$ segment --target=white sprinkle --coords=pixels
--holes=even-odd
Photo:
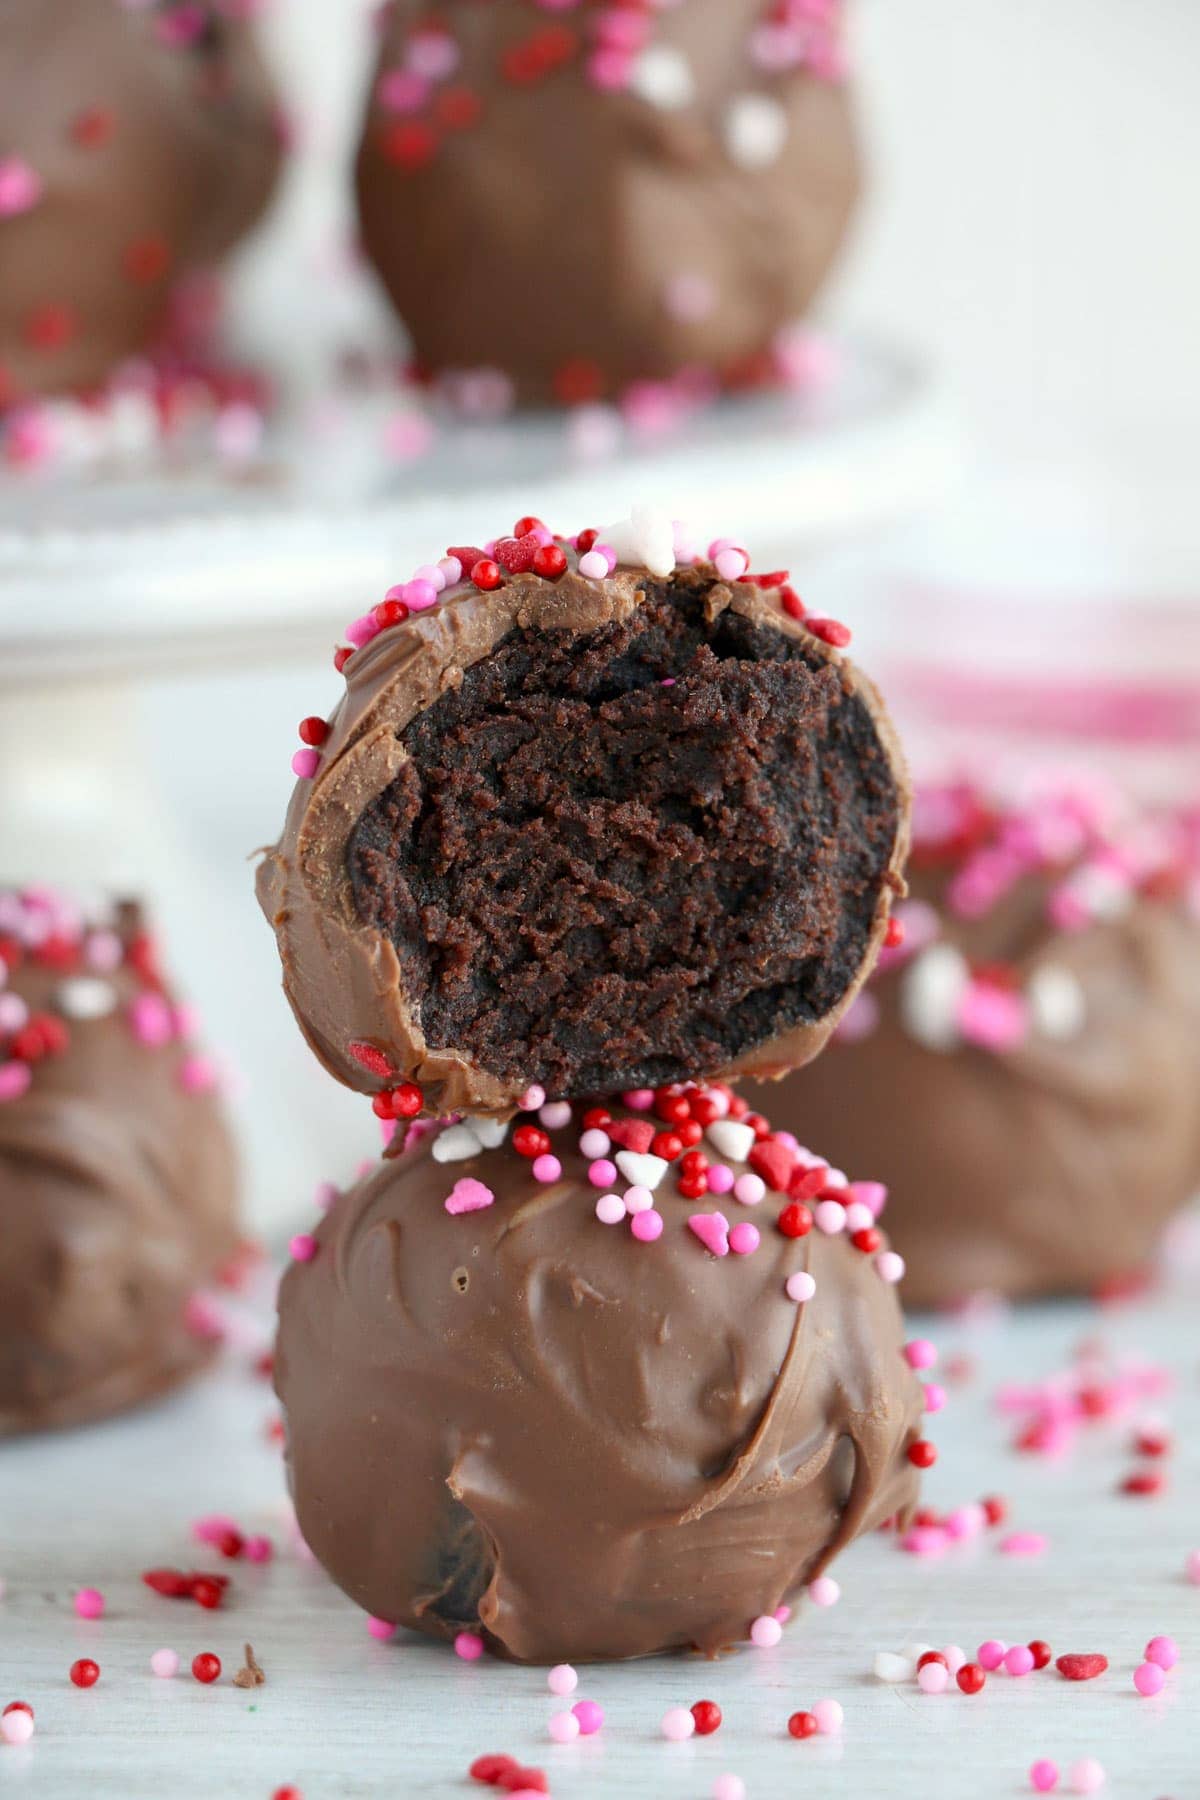
[[[647,48],[634,61],[629,80],[630,90],[647,103],[668,110],[676,110],[688,104],[694,98],[695,86],[691,65],[679,50],[661,44]]]
[[[620,563],[645,566],[652,574],[664,579],[672,573],[676,565],[675,536],[673,524],[667,515],[653,508],[637,505],[632,508],[631,517],[606,527],[601,533],[598,541],[607,545],[614,551]]]
[[[910,1656],[887,1652],[878,1652],[873,1661],[873,1672],[877,1679],[888,1684],[898,1684],[912,1679],[915,1673],[916,1662]]]
[[[1077,1036],[1083,1031],[1086,1021],[1086,1001],[1082,985],[1072,971],[1058,965],[1048,964],[1035,971],[1027,986],[1026,996],[1035,1030],[1044,1036],[1055,1039],[1069,1039]]]
[[[471,1158],[480,1153],[481,1143],[473,1127],[462,1121],[449,1127],[436,1138],[432,1152],[434,1160],[443,1163],[451,1163]]]
[[[484,1118],[475,1118],[470,1123],[469,1127],[483,1148],[492,1149],[497,1147],[505,1141],[509,1130],[509,1122]]]
[[[652,1191],[656,1190],[669,1166],[667,1160],[648,1153],[638,1153],[627,1150],[619,1150],[615,1158],[618,1168],[631,1185],[644,1187]]]
[[[733,161],[743,168],[756,169],[768,167],[779,159],[787,140],[789,126],[787,113],[780,103],[766,94],[751,94],[738,95],[731,103],[725,118],[725,141],[727,150]]]
[[[963,956],[950,945],[937,943],[918,955],[902,976],[900,990],[900,1010],[904,1025],[909,1034],[928,1049],[945,1052],[955,1049],[960,1041],[957,1023],[958,1006],[970,980],[969,968]]]
[[[726,1119],[715,1121],[707,1127],[708,1139],[723,1158],[733,1162],[744,1163],[754,1145],[755,1135],[753,1128],[738,1121]]]
[[[80,977],[62,982],[55,992],[55,1006],[65,1017],[75,1020],[96,1020],[107,1017],[115,1010],[117,1003],[116,992],[110,983],[96,978]]]

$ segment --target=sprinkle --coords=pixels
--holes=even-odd
[[[997,1546],[1000,1552],[1007,1555],[1038,1555],[1044,1553],[1048,1546],[1048,1538],[1043,1534],[1030,1531],[1019,1531],[1010,1534],[1001,1540]]]
[[[459,1178],[444,1204],[445,1210],[453,1216],[483,1210],[495,1203],[495,1193],[483,1183],[472,1177]],[[555,1162],[557,1171],[562,1172],[555,1158],[540,1158],[533,1164],[535,1176],[540,1162],[549,1161]]]
[[[0,1065],[0,1103],[17,1100],[27,1092],[32,1083],[32,1073],[28,1063],[14,1061]]]
[[[579,559],[578,573],[588,579],[599,580],[606,579],[609,573],[608,559],[600,552],[594,549],[587,552]]]
[[[131,1004],[128,1010],[129,1023],[139,1043],[146,1047],[159,1048],[171,1043],[175,1030],[175,1021],[170,1007],[160,995],[148,992],[139,995]]]
[[[600,1197],[596,1202],[595,1215],[600,1222],[607,1225],[615,1225],[625,1218],[627,1209],[625,1200],[614,1192]]]
[[[626,1210],[632,1215],[650,1210],[653,1205],[654,1197],[650,1190],[644,1187],[635,1185],[629,1188],[625,1194],[623,1203]]]
[[[937,1360],[937,1350],[933,1343],[926,1339],[914,1339],[904,1346],[904,1356],[910,1367],[916,1370],[923,1370],[933,1366]]]
[[[1086,1654],[1073,1653],[1060,1656],[1055,1665],[1061,1675],[1066,1679],[1072,1681],[1086,1681],[1097,1677],[1107,1671],[1109,1665],[1107,1657],[1100,1653]]]
[[[69,1677],[74,1686],[84,1689],[92,1688],[100,1678],[100,1666],[91,1658],[82,1658],[75,1661],[69,1669]]]
[[[955,1673],[955,1680],[962,1693],[971,1696],[979,1693],[986,1684],[986,1676],[982,1668],[976,1663],[964,1661]]]
[[[564,1697],[574,1692],[578,1685],[578,1675],[573,1666],[563,1663],[550,1668],[547,1677],[547,1684],[550,1692],[559,1697]]]
[[[742,1222],[735,1225],[728,1233],[728,1248],[736,1255],[750,1255],[759,1248],[760,1236],[758,1229],[748,1222]]]
[[[210,1685],[220,1677],[222,1665],[218,1656],[211,1652],[201,1652],[193,1658],[191,1666],[193,1677],[202,1684]]]
[[[1155,1636],[1147,1644],[1144,1651],[1144,1656],[1147,1662],[1160,1667],[1165,1671],[1172,1669],[1179,1660],[1179,1651],[1175,1640],[1168,1636]]]
[[[535,1084],[528,1087],[518,1101],[518,1109],[524,1111],[538,1111],[544,1103],[546,1098],[544,1088],[539,1085]]]
[[[390,1641],[395,1635],[397,1628],[394,1623],[372,1616],[367,1619],[368,1634],[377,1641]]]
[[[310,748],[302,748],[293,753],[290,764],[293,773],[299,780],[310,780],[316,777],[322,758],[317,750]]]
[[[652,1191],[656,1190],[669,1166],[667,1160],[651,1154],[642,1154],[622,1149],[615,1158],[619,1170],[630,1184],[647,1188]]]
[[[608,1135],[600,1129],[589,1129],[582,1134],[579,1143],[579,1152],[590,1161],[606,1158],[612,1145]]]
[[[30,210],[38,204],[43,194],[43,183],[37,173],[27,162],[17,157],[0,159],[0,219],[15,217]]]
[[[814,1221],[818,1229],[826,1235],[837,1235],[844,1231],[846,1224],[846,1209],[839,1201],[825,1200],[818,1203],[813,1210]]]
[[[1059,1778],[1058,1766],[1052,1761],[1044,1758],[1035,1761],[1030,1768],[1029,1777],[1031,1788],[1040,1793],[1051,1792],[1056,1788]]]
[[[588,1170],[588,1179],[590,1184],[595,1187],[608,1188],[617,1179],[618,1171],[617,1164],[607,1158],[602,1157],[592,1162]]]
[[[779,101],[766,94],[748,93],[735,97],[726,113],[724,124],[725,146],[730,159],[744,169],[756,170],[766,168],[778,161],[787,141],[789,125],[787,112]]]
[[[976,1659],[985,1671],[993,1672],[999,1669],[1009,1648],[1002,1640],[986,1640],[978,1647]]]
[[[1163,1667],[1152,1661],[1144,1661],[1135,1671],[1133,1677],[1134,1686],[1139,1695],[1146,1697],[1152,1697],[1160,1693],[1166,1682],[1166,1673]]]
[[[169,1648],[162,1648],[153,1652],[150,1658],[150,1667],[154,1676],[160,1679],[172,1679],[178,1674],[180,1666],[180,1658],[177,1652]]]
[[[712,1800],[746,1800],[747,1791],[743,1779],[736,1774],[726,1773],[717,1777],[712,1787]]]
[[[571,1709],[579,1723],[581,1734],[587,1736],[596,1734],[602,1727],[605,1715],[597,1702],[587,1699],[582,1699],[574,1703]]]
[[[840,1598],[841,1590],[837,1581],[830,1577],[823,1575],[810,1582],[807,1589],[808,1598],[816,1606],[826,1608],[834,1606]]]
[[[827,1698],[816,1701],[811,1710],[817,1721],[819,1732],[824,1735],[836,1735],[841,1731],[844,1721],[844,1709],[836,1699]]]
[[[661,1237],[664,1227],[664,1218],[655,1210],[651,1209],[633,1215],[630,1222],[631,1235],[640,1242],[652,1242]]]
[[[941,1411],[945,1406],[947,1399],[947,1391],[943,1385],[936,1383],[927,1383],[924,1387],[924,1408],[926,1412],[935,1413]]]
[[[569,1101],[549,1102],[540,1108],[539,1117],[541,1124],[548,1130],[562,1129],[571,1123],[572,1109]]]
[[[715,1195],[723,1195],[732,1191],[736,1185],[734,1171],[724,1164],[714,1164],[709,1166],[707,1173],[707,1190]]]
[[[902,1257],[894,1251],[884,1251],[875,1258],[875,1267],[881,1279],[890,1284],[896,1284],[904,1277],[906,1266]]]
[[[1010,1676],[1019,1677],[1027,1676],[1034,1670],[1035,1660],[1033,1653],[1028,1646],[1019,1644],[1011,1647],[1006,1651],[1003,1667]]]
[[[300,1263],[307,1263],[313,1260],[316,1255],[318,1248],[317,1241],[313,1235],[306,1233],[300,1233],[292,1237],[289,1242],[289,1253],[293,1261]]]
[[[34,1735],[35,1723],[32,1712],[22,1705],[16,1705],[6,1709],[0,1717],[0,1740],[11,1746],[19,1746],[28,1743]]]
[[[720,1155],[733,1162],[745,1162],[756,1140],[753,1128],[735,1120],[719,1119],[708,1126],[707,1135],[710,1142]]]
[[[704,1736],[712,1735],[720,1728],[723,1718],[722,1711],[718,1704],[710,1700],[704,1699],[692,1704],[690,1710],[695,1723],[697,1735]]]
[[[534,1160],[532,1166],[532,1172],[534,1179],[542,1183],[551,1183],[559,1180],[562,1174],[562,1164],[558,1157],[550,1154],[544,1154]]]
[[[943,1693],[949,1685],[950,1679],[949,1671],[943,1662],[928,1662],[917,1670],[917,1684],[923,1693],[934,1695]]]
[[[460,1631],[453,1640],[454,1653],[464,1662],[473,1662],[479,1660],[484,1653],[484,1640],[478,1633],[467,1631]]]
[[[733,1185],[733,1194],[735,1199],[744,1205],[757,1205],[765,1198],[766,1187],[761,1177],[754,1173],[745,1173],[737,1178]]]
[[[74,1610],[79,1618],[87,1620],[95,1620],[103,1617],[105,1610],[105,1597],[100,1591],[93,1588],[83,1588],[74,1595]]]
[[[806,1271],[797,1271],[787,1278],[785,1285],[785,1291],[789,1299],[797,1303],[806,1303],[812,1299],[816,1291],[816,1283],[812,1275]]]
[[[580,1724],[574,1713],[569,1711],[561,1711],[551,1715],[548,1721],[548,1734],[554,1743],[563,1744],[569,1743],[580,1737]]]
[[[1095,1758],[1085,1757],[1075,1762],[1071,1767],[1069,1777],[1072,1789],[1075,1793],[1084,1795],[1096,1792],[1103,1786],[1106,1780],[1106,1775],[1102,1765]]]
[[[789,1716],[787,1723],[788,1734],[797,1740],[804,1740],[816,1735],[818,1731],[818,1724],[813,1712],[800,1710]]]
[[[729,1226],[725,1216],[719,1212],[691,1214],[687,1220],[687,1226],[711,1254],[717,1257],[725,1257],[729,1251]]]
[[[680,1742],[689,1738],[695,1733],[695,1721],[690,1709],[678,1706],[669,1709],[663,1716],[660,1728],[664,1737],[671,1741]]]
[[[877,1652],[873,1664],[873,1672],[877,1679],[890,1685],[897,1684],[912,1679],[915,1673],[915,1660],[909,1657],[890,1652]]]
[[[770,1648],[778,1645],[782,1637],[782,1627],[774,1615],[759,1615],[752,1623],[749,1634],[751,1642],[761,1648]]]
[[[463,1120],[442,1130],[435,1140],[432,1149],[433,1159],[440,1163],[450,1163],[468,1159],[478,1155],[482,1147],[476,1128],[478,1121]]]

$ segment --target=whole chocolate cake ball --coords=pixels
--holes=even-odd
[[[5,0],[0,7],[0,405],[37,395],[98,385],[122,360],[145,348],[163,325],[172,286],[181,273],[214,264],[262,214],[275,183],[281,151],[274,94],[247,24],[215,0]]]
[[[190,1016],[164,985],[152,940],[135,905],[86,909],[50,889],[0,891],[0,1332],[0,1435],[91,1420],[144,1401],[177,1383],[205,1362],[212,1348],[189,1304],[195,1291],[215,1276],[237,1249],[235,1160],[208,1059],[192,1047]]]
[[[905,942],[887,951],[820,1063],[784,1083],[773,1102],[776,1118],[799,1135],[816,1131],[833,1159],[861,1158],[889,1185],[891,1222],[902,1239],[909,1271],[904,1294],[909,1305],[952,1303],[982,1289],[1018,1297],[1100,1289],[1127,1282],[1143,1269],[1165,1222],[1200,1186],[1200,1121],[1196,1107],[1200,1029],[1200,921],[1185,907],[1186,847],[1172,824],[1138,819],[1075,785],[1046,786],[1032,803],[1010,804],[966,783],[918,790],[908,900],[895,909]]]
[[[413,341],[419,365],[434,374],[488,371],[505,377],[521,402],[568,404],[618,393],[635,383],[693,369],[735,384],[766,378],[785,355],[787,329],[806,313],[843,240],[859,189],[859,157],[844,79],[839,0],[691,0],[679,6],[615,5],[609,0],[569,0],[551,10],[533,0],[398,0],[387,9],[358,161],[358,191],[363,243]]]
[[[354,650],[338,657],[347,688],[331,719],[305,719],[294,766],[300,777],[280,842],[259,868],[259,899],[278,936],[287,994],[311,1047],[342,1082],[375,1093],[382,1116],[510,1111],[532,1082],[558,1097],[731,1073],[779,1074],[815,1056],[858,987],[882,942],[907,843],[908,792],[901,756],[876,691],[840,652],[850,633],[834,621],[809,617],[781,571],[750,574],[744,550],[718,539],[699,560],[675,542],[670,522],[641,514],[607,530],[559,540],[529,517],[491,547],[455,546],[349,628]]]
[[[838,1174],[719,1087],[636,1092],[603,1104],[547,1103],[535,1092],[514,1128],[483,1120],[408,1128],[410,1146],[335,1201],[282,1283],[276,1370],[299,1526],[316,1556],[351,1597],[375,1617],[444,1637],[477,1632],[494,1651],[528,1663],[633,1657],[680,1647],[718,1653],[793,1598],[856,1536],[910,1510],[934,1449],[922,1433],[923,1392],[907,1361],[894,1285],[904,1267],[875,1224],[884,1191]]]

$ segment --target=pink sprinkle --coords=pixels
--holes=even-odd
[[[819,1734],[828,1735],[836,1735],[841,1731],[844,1721],[844,1708],[835,1698],[824,1698],[815,1702],[811,1710],[817,1721]]]
[[[579,1143],[579,1153],[590,1161],[597,1160],[606,1157],[611,1147],[611,1143],[606,1133],[598,1129],[589,1129],[582,1134]]]
[[[766,1194],[765,1182],[755,1173],[746,1173],[736,1178],[733,1187],[734,1198],[743,1205],[756,1205],[762,1201]]]
[[[463,1177],[458,1180],[444,1202],[445,1210],[454,1216],[486,1209],[495,1202],[494,1192],[483,1183],[473,1177]],[[538,1161],[555,1161],[551,1158],[545,1158]],[[535,1162],[535,1175],[538,1166]]]
[[[367,1622],[368,1634],[377,1641],[389,1641],[394,1637],[397,1627],[392,1623],[376,1617],[368,1617]]]
[[[751,1642],[761,1648],[770,1648],[778,1645],[782,1637],[782,1627],[777,1619],[771,1615],[761,1615],[752,1622],[749,1634]]]
[[[843,1208],[845,1213],[844,1228],[848,1235],[871,1227],[874,1223],[874,1216],[868,1207],[857,1201],[852,1201]]]
[[[263,1535],[252,1535],[245,1539],[243,1550],[244,1557],[253,1564],[260,1565],[270,1562],[274,1554],[274,1547],[270,1538]]]
[[[664,1217],[653,1209],[634,1214],[631,1218],[630,1225],[631,1235],[640,1242],[654,1242],[661,1236],[664,1228]]]
[[[317,1241],[311,1234],[301,1233],[292,1237],[289,1243],[289,1252],[293,1261],[300,1263],[307,1263],[313,1260],[317,1252]]]
[[[1009,1555],[1038,1555],[1044,1553],[1048,1546],[1048,1539],[1044,1534],[1028,1531],[1018,1531],[1010,1534],[1001,1540],[997,1547],[1001,1553]]]
[[[169,1648],[161,1648],[152,1653],[150,1660],[150,1667],[154,1676],[160,1679],[172,1679],[177,1675],[180,1667],[180,1658],[177,1652]]]
[[[776,1608],[773,1616],[781,1626],[786,1625],[790,1619],[792,1610],[790,1606],[786,1604],[782,1604]]]
[[[1058,1767],[1052,1760],[1042,1758],[1034,1762],[1030,1768],[1029,1775],[1031,1787],[1039,1793],[1050,1792],[1056,1788],[1059,1777]]]
[[[153,993],[142,993],[130,1004],[128,1015],[130,1024],[136,1038],[144,1047],[159,1048],[170,1043],[174,1034],[174,1020],[171,1009],[167,1003],[160,995]]]
[[[453,1643],[454,1652],[462,1661],[473,1662],[482,1658],[484,1650],[484,1640],[478,1633],[467,1631],[457,1633]]]
[[[294,752],[291,761],[291,768],[297,779],[310,780],[316,776],[321,760],[319,752],[312,748],[301,748]]]
[[[558,1157],[551,1154],[542,1154],[533,1161],[532,1172],[534,1179],[542,1183],[551,1183],[556,1181],[562,1176],[562,1165]]]
[[[379,634],[380,628],[379,624],[372,614],[366,614],[353,621],[346,628],[344,634],[346,640],[359,650]]]
[[[617,1180],[618,1170],[615,1163],[607,1158],[599,1158],[591,1163],[588,1169],[588,1180],[593,1187],[602,1188],[609,1188]]]
[[[219,1539],[227,1534],[238,1530],[237,1521],[228,1515],[206,1515],[193,1522],[192,1535],[199,1543],[216,1544]]]
[[[714,560],[714,566],[723,580],[732,581],[740,580],[745,573],[748,566],[748,559],[743,551],[731,548],[720,551]]]
[[[1024,1000],[1020,994],[984,981],[972,980],[965,989],[957,1007],[956,1022],[961,1036],[969,1043],[994,1052],[1010,1051],[1023,1043],[1028,1035],[1028,1016]]]
[[[945,1406],[947,1399],[947,1390],[939,1383],[926,1383],[924,1389],[924,1408],[926,1412],[935,1413],[941,1411]]]
[[[1174,1667],[1179,1659],[1179,1650],[1175,1640],[1168,1636],[1155,1636],[1147,1643],[1144,1653],[1146,1661],[1167,1671]]]
[[[826,1574],[814,1579],[808,1586],[807,1592],[809,1600],[818,1607],[826,1608],[834,1606],[840,1598],[841,1591],[838,1582]]]
[[[746,1800],[747,1791],[744,1781],[737,1774],[726,1773],[717,1777],[712,1787],[712,1800]]]
[[[462,565],[458,558],[449,556],[439,559],[437,566],[444,579],[444,587],[455,586],[462,578]]]
[[[872,1181],[856,1181],[849,1184],[848,1191],[855,1201],[867,1206],[874,1219],[878,1220],[887,1203],[888,1191],[884,1184]]]
[[[539,1115],[540,1123],[549,1131],[561,1129],[569,1125],[572,1119],[572,1108],[569,1101],[548,1102],[540,1108]],[[603,1155],[603,1151],[596,1153]]]
[[[13,1061],[0,1066],[0,1103],[17,1100],[26,1093],[31,1085],[32,1077],[30,1066],[26,1063]]]
[[[436,605],[439,591],[433,583],[422,579],[413,579],[403,585],[398,596],[412,613],[420,613]]]
[[[1032,1652],[1027,1645],[1017,1644],[1006,1650],[1003,1667],[1010,1676],[1019,1677],[1027,1676],[1033,1671],[1035,1659]]]
[[[518,1108],[523,1111],[536,1111],[545,1103],[545,1091],[542,1086],[535,1084],[528,1087],[518,1101]]]
[[[185,1058],[179,1069],[178,1078],[180,1086],[186,1094],[195,1095],[214,1091],[217,1085],[217,1069],[211,1058],[201,1054],[194,1054]]]
[[[618,1223],[626,1217],[626,1203],[618,1194],[613,1193],[602,1196],[596,1203],[595,1215],[602,1224],[613,1225]]]
[[[548,1722],[548,1733],[552,1741],[559,1744],[570,1743],[579,1737],[581,1730],[579,1722],[574,1713],[569,1711],[561,1711],[551,1715]]]
[[[950,1680],[949,1670],[942,1664],[937,1662],[930,1662],[919,1668],[916,1675],[917,1684],[923,1693],[934,1695],[945,1692]]]
[[[976,1659],[985,1671],[994,1672],[1000,1667],[1006,1655],[1008,1647],[1002,1640],[987,1640],[979,1646]]]
[[[914,1339],[905,1345],[904,1354],[909,1366],[915,1370],[923,1370],[931,1367],[937,1362],[937,1350],[933,1343],[926,1339]]]
[[[78,1591],[74,1598],[74,1608],[78,1617],[87,1620],[95,1620],[101,1618],[105,1611],[105,1598],[101,1592],[93,1588],[85,1588]]]
[[[21,1709],[0,1714],[0,1740],[11,1746],[20,1746],[28,1743],[34,1735],[35,1723],[32,1714]]]
[[[681,1742],[691,1737],[695,1730],[695,1719],[689,1708],[682,1707],[672,1707],[664,1714],[661,1723],[662,1735],[670,1741]]]
[[[12,218],[32,209],[42,199],[43,183],[35,170],[23,159],[12,157],[0,161],[0,218]]]
[[[641,1112],[650,1110],[654,1102],[654,1090],[645,1088],[623,1092],[621,1097],[624,1105],[631,1110]]]
[[[728,1222],[720,1212],[710,1214],[700,1213],[689,1215],[687,1226],[710,1253],[717,1257],[724,1257],[729,1252],[729,1231]]]
[[[916,1526],[909,1529],[900,1540],[901,1548],[908,1553],[922,1557],[935,1557],[944,1554],[950,1540],[944,1528],[936,1525]]]
[[[889,1251],[881,1252],[875,1259],[875,1266],[880,1278],[889,1284],[896,1284],[903,1278],[906,1268],[904,1260],[897,1252]]]
[[[797,1271],[787,1278],[785,1285],[785,1292],[790,1299],[797,1303],[806,1303],[812,1299],[816,1291],[816,1283],[812,1275],[806,1271]]]
[[[951,1511],[945,1519],[945,1527],[950,1537],[958,1541],[966,1540],[979,1534],[986,1521],[986,1515],[981,1505],[977,1502],[972,1502]]]
[[[737,1255],[748,1255],[756,1251],[760,1243],[760,1234],[756,1226],[748,1222],[737,1223],[728,1233],[728,1248]]]
[[[600,580],[607,578],[609,571],[607,558],[600,552],[593,548],[579,559],[578,568],[579,574],[589,579]]]
[[[650,1210],[654,1203],[654,1196],[651,1190],[642,1185],[636,1184],[628,1188],[625,1194],[623,1203],[627,1211],[632,1215]]]
[[[1096,1792],[1105,1784],[1106,1776],[1103,1767],[1096,1758],[1086,1757],[1075,1762],[1070,1768],[1070,1780],[1073,1791],[1084,1795]]]
[[[574,1692],[578,1685],[578,1675],[573,1666],[563,1663],[551,1667],[546,1678],[549,1691],[559,1697],[564,1697]]]
[[[818,1203],[813,1212],[814,1221],[818,1229],[826,1235],[836,1235],[842,1233],[846,1226],[846,1208],[839,1201],[825,1200]]]
[[[1145,1661],[1134,1671],[1133,1682],[1138,1694],[1144,1697],[1153,1697],[1162,1691],[1166,1681],[1166,1673],[1163,1667],[1152,1661]]]
[[[596,1734],[603,1726],[604,1716],[601,1707],[594,1700],[582,1699],[574,1703],[571,1710],[579,1722],[581,1734],[587,1736]]]
[[[715,1164],[709,1167],[707,1178],[709,1192],[718,1195],[723,1195],[732,1191],[735,1186],[735,1176],[733,1170],[724,1164]]]
[[[967,1661],[966,1652],[958,1645],[947,1645],[942,1648],[941,1653],[944,1658],[951,1677],[956,1676],[958,1671]]]

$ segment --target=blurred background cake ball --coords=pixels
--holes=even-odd
[[[276,1366],[298,1522],[311,1549],[345,1591],[373,1616],[447,1638],[479,1631],[493,1650],[525,1662],[631,1657],[690,1646],[712,1654],[748,1637],[753,1620],[772,1617],[858,1535],[910,1510],[934,1450],[924,1433],[924,1393],[905,1355],[895,1284],[904,1266],[875,1222],[883,1193],[874,1182],[851,1183],[780,1135],[727,1088],[678,1085],[590,1105],[550,1102],[534,1090],[512,1126],[480,1119],[408,1128],[409,1146],[334,1201],[284,1278]]]
[[[1120,1288],[1144,1272],[1165,1223],[1200,1187],[1200,925],[1194,909],[1194,855],[1182,824],[1131,813],[1073,783],[1046,788],[1029,804],[1012,805],[964,783],[918,790],[908,900],[897,905],[905,942],[883,954],[877,973],[846,1017],[824,1059],[787,1080],[770,1104],[777,1121],[835,1158],[870,1167],[890,1189],[889,1218],[905,1248],[909,1305],[949,1304],[981,1289],[1022,1296]]]
[[[0,1435],[94,1419],[135,1404],[171,1387],[206,1361],[212,1349],[197,1292],[228,1265],[238,1249],[236,1159],[216,1094],[215,1067],[192,1043],[192,1018],[162,981],[153,940],[134,904],[87,909],[55,891],[0,889],[0,1314]]]
[[[118,363],[148,346],[163,329],[175,281],[189,271],[210,267],[249,229],[266,207],[279,169],[281,146],[275,96],[242,10],[210,0],[5,0],[0,10],[0,403],[98,385]]]
[[[806,312],[842,243],[859,189],[859,160],[846,86],[838,0],[688,0],[688,5],[633,7],[583,0],[548,7],[526,0],[399,1],[387,8],[357,168],[363,241],[428,373],[492,370],[529,404],[587,401],[690,368],[735,385],[768,378],[787,348],[780,335]]]

